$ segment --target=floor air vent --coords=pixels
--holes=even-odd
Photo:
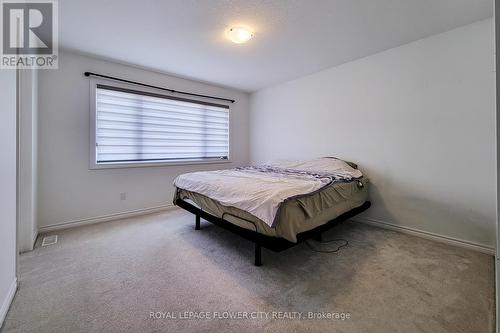
[[[42,245],[42,246],[46,246],[56,244],[58,240],[58,236],[56,235],[51,235],[53,236],[48,236],[43,238]]]

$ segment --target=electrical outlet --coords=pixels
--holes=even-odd
[[[127,195],[124,191],[123,193],[120,193],[120,200],[126,200]]]

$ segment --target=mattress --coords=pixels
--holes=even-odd
[[[273,228],[260,219],[244,210],[235,207],[223,205],[219,202],[207,196],[181,188],[176,188],[174,202],[178,199],[189,201],[210,214],[223,219],[238,226],[272,237],[280,237],[292,242],[297,242],[297,234],[313,229],[328,222],[342,214],[360,206],[367,201],[369,180],[365,177],[349,181],[335,182],[315,192],[288,200],[282,203],[276,216],[276,223]]]

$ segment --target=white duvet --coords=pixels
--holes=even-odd
[[[179,176],[174,181],[174,185],[179,188],[204,195],[226,206],[236,207],[252,214],[273,228],[274,223],[280,204],[289,198],[314,192],[331,183],[332,179],[343,179],[347,180],[361,177],[362,173],[350,166],[344,161],[332,158],[321,158],[316,160],[298,161],[287,161],[271,163],[261,168],[245,168],[187,173]]]

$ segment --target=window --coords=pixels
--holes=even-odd
[[[94,114],[95,126],[93,136],[95,140],[95,155],[92,154],[94,168],[122,166],[126,165],[137,166],[166,163],[217,162],[229,161],[229,106],[168,96],[159,94],[100,84],[94,84],[94,91],[95,110]]]

